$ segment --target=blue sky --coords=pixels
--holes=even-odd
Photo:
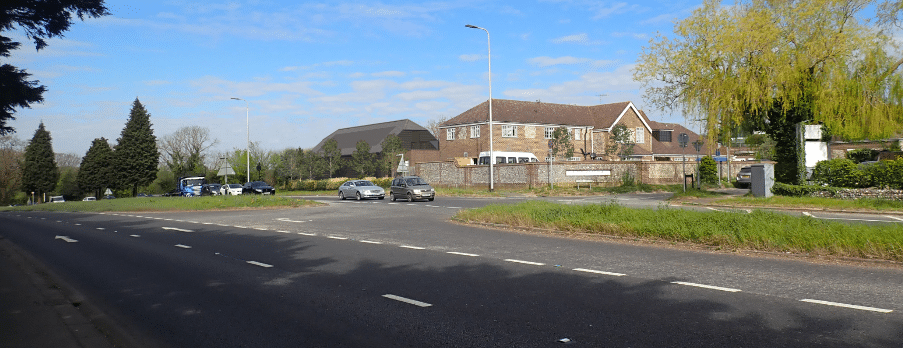
[[[310,148],[335,129],[407,118],[425,126],[432,119],[455,116],[487,99],[487,37],[485,31],[466,28],[466,23],[486,28],[491,34],[493,98],[585,105],[631,101],[658,122],[684,122],[683,115],[670,115],[649,107],[630,74],[640,51],[658,31],[671,36],[674,21],[687,17],[701,1],[642,1],[628,2],[565,0],[514,1],[354,2],[241,1],[220,3],[191,3],[180,1],[139,2],[105,1],[112,15],[75,23],[62,39],[49,40],[49,47],[37,52],[21,32],[4,32],[24,45],[9,58],[10,63],[24,69],[48,88],[44,103],[18,110],[11,124],[21,139],[29,140],[41,120],[51,133],[55,152],[84,155],[94,138],[105,137],[114,145],[128,117],[132,101],[138,97],[150,113],[154,131],[158,138],[192,125],[207,127],[219,143],[212,149],[218,152],[245,147],[245,103],[229,98],[246,98],[250,107],[250,139],[264,149]]]

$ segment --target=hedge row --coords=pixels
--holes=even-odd
[[[818,184],[837,187],[852,188],[859,188],[872,187],[900,189],[904,186],[902,182],[902,168],[904,164],[901,158],[894,160],[884,160],[873,163],[856,164],[853,160],[842,158],[838,158],[830,160],[817,162],[811,178]]]
[[[805,197],[813,193],[821,191],[836,193],[839,189],[835,187],[827,187],[815,185],[791,185],[778,182],[775,182],[772,187],[771,192],[776,195],[786,196]]]
[[[333,179],[311,180],[300,180],[291,182],[286,185],[284,189],[291,191],[332,191],[336,190],[345,182],[349,180],[356,180],[349,178],[331,178]],[[363,180],[368,180],[376,185],[387,189],[391,184],[392,178],[367,178]]]

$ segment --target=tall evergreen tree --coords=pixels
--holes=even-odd
[[[38,197],[42,197],[44,193],[53,191],[59,179],[59,170],[55,161],[55,155],[52,146],[50,133],[46,131],[42,121],[29,143],[26,147],[24,155],[24,159],[22,167],[22,189],[28,193],[34,192]]]
[[[150,115],[136,97],[131,110],[129,118],[114,149],[113,163],[114,173],[118,187],[131,188],[132,196],[137,196],[138,187],[147,185],[154,181],[157,176],[159,155],[156,143],[156,138],[151,127]]]
[[[91,146],[82,160],[77,177],[77,182],[80,189],[86,192],[93,192],[96,197],[100,197],[103,189],[113,186],[112,166],[113,156],[113,151],[105,138],[98,138],[93,141]]]

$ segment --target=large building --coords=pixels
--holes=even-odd
[[[419,149],[424,150],[438,150],[438,141],[428,130],[408,119],[394,121],[346,128],[338,129],[322,140],[313,148],[313,152],[321,152],[325,143],[331,139],[335,139],[342,156],[350,156],[355,152],[357,143],[362,140],[366,141],[371,147],[370,153],[378,154],[382,152],[382,142],[388,135],[394,135],[400,138],[402,146],[405,150]]]
[[[689,136],[689,144],[702,139],[697,134],[678,124],[660,123],[652,121],[630,101],[626,102],[589,106],[584,106],[497,99],[493,99],[493,151],[530,152],[541,159],[548,157],[548,142],[556,128],[563,127],[568,128],[576,154],[571,160],[617,159],[612,153],[608,157],[604,154],[611,130],[617,125],[625,125],[631,134],[631,139],[635,144],[631,159],[648,161],[680,159],[683,153],[693,154],[695,150],[691,144],[689,149],[679,147],[678,134],[685,133]],[[445,159],[458,157],[477,158],[478,154],[489,150],[488,116],[489,102],[484,102],[441,124],[439,128],[440,157]]]

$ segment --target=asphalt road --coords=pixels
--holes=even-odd
[[[899,267],[863,267],[817,264],[777,258],[687,251],[667,248],[567,239],[462,226],[447,221],[458,209],[519,199],[438,199],[433,202],[339,201],[328,197],[329,207],[224,212],[91,214],[38,212],[0,213],[0,233],[41,260],[121,325],[143,346],[204,347],[442,347],[541,347],[568,344],[577,346],[660,347],[902,347],[902,273]]]

